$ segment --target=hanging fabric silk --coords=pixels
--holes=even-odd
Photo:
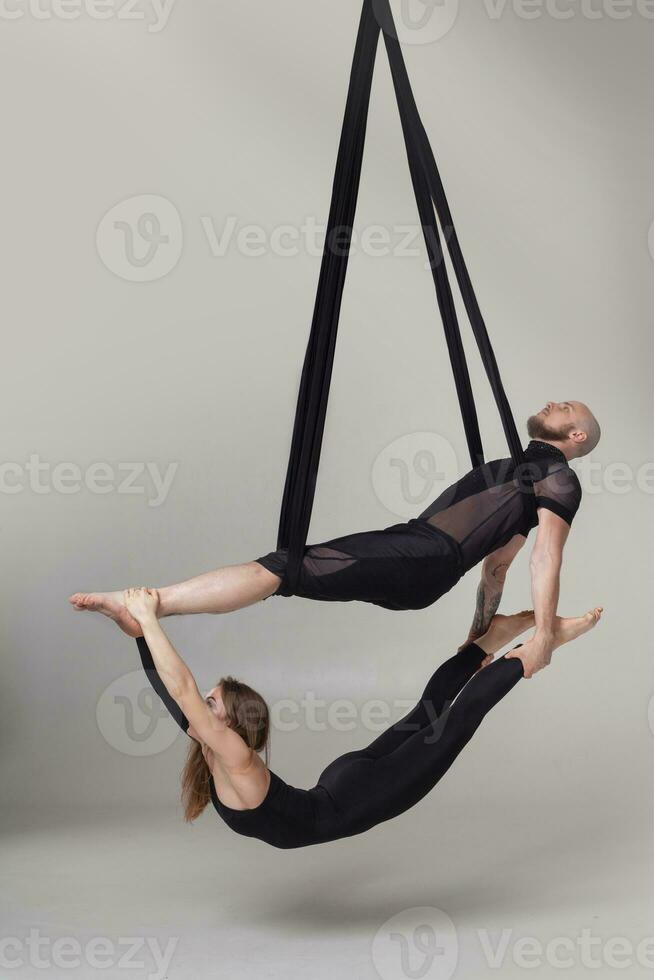
[[[484,321],[463,256],[435,158],[416,106],[388,0],[364,0],[354,57],[337,160],[328,225],[312,324],[302,373],[280,519],[277,547],[288,549],[287,579],[292,588],[296,583],[308,535],[315,493],[343,293],[345,283],[362,167],[373,76],[380,34],[384,35],[401,120],[411,176],[462,415],[472,466],[484,461],[482,441],[468,368],[442,244],[444,237],[467,314],[496,401],[512,457],[518,464],[522,459],[521,444]]]

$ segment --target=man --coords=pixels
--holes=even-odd
[[[394,610],[426,608],[452,588],[468,570],[483,561],[475,615],[468,641],[484,635],[498,609],[507,572],[532,528],[539,528],[530,562],[535,630],[533,637],[510,655],[520,658],[527,678],[549,664],[552,656],[563,550],[581,498],[581,486],[568,461],[589,454],[600,441],[600,427],[591,411],[582,402],[552,402],[528,420],[529,445],[519,468],[508,458],[477,466],[441,495],[419,518],[381,530],[350,535],[306,548],[298,585],[292,593],[286,581],[286,551],[279,550],[250,563],[223,568],[159,590],[159,616],[231,612],[276,595],[293,595],[324,601],[363,601]],[[122,592],[75,594],[69,600],[77,610],[97,611],[113,619],[129,636],[140,636],[140,629],[125,607]]]

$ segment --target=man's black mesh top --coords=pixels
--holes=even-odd
[[[517,534],[527,535],[538,524],[537,509],[545,507],[571,525],[580,504],[582,492],[578,478],[559,449],[545,442],[533,440],[525,451],[523,464],[517,468],[511,459],[494,460],[475,468],[444,492],[420,517],[455,540],[461,549],[465,570],[470,569],[486,556],[505,544]]]

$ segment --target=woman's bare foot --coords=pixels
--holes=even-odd
[[[487,655],[481,666],[486,666],[492,662],[495,654],[503,647],[510,643],[527,630],[535,626],[535,618],[533,610],[527,610],[511,615],[495,614],[487,632],[475,642]]]
[[[597,607],[580,617],[557,617],[556,621],[554,649],[556,649],[564,644],[576,639],[593,629],[599,622],[603,613],[603,607]]]
[[[142,636],[142,630],[138,623],[125,608],[123,592],[111,592],[109,593],[92,593],[88,594],[78,593],[70,597],[69,601],[77,611],[89,611],[101,613],[115,622],[124,633],[133,638]]]

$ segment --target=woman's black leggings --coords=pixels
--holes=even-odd
[[[480,671],[480,665],[486,654],[473,643],[439,667],[430,680],[419,703],[406,717],[379,736],[368,748],[342,756],[330,765],[320,777],[317,787],[325,789],[343,817],[342,836],[358,833],[404,812],[421,800],[440,780],[472,737],[486,715],[523,677],[523,666],[518,658],[502,659]]]

